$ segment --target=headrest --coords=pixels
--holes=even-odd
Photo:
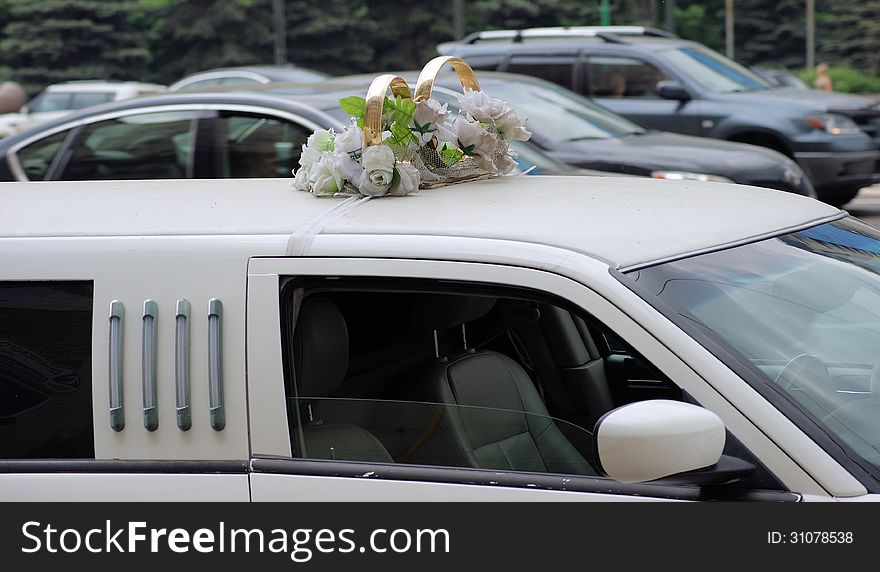
[[[348,368],[349,348],[347,327],[343,315],[332,301],[326,298],[306,298],[302,304],[296,323],[294,335],[295,362],[298,397],[325,397],[330,395],[337,389],[344,379]]]
[[[413,312],[413,318],[418,329],[443,330],[464,324],[478,319],[487,314],[493,307],[498,298],[485,296],[469,296],[438,294],[426,294],[419,296]]]

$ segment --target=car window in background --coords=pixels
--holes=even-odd
[[[289,177],[293,168],[298,166],[303,144],[306,142],[311,130],[288,121],[277,118],[236,112],[225,112],[218,119],[225,146],[224,161],[220,167],[221,176],[236,178],[269,177]]]
[[[19,150],[16,155],[29,181],[36,181],[43,180],[46,176],[56,154],[67,137],[70,131],[66,130],[37,141]]]
[[[28,106],[29,113],[36,113],[60,111],[71,109],[71,93],[53,93],[46,92],[36,97]]]
[[[78,92],[72,94],[71,109],[80,109],[112,101],[114,97],[114,93],[104,92]]]
[[[192,176],[191,157],[194,135],[193,122],[197,117],[196,111],[153,113],[129,116],[98,122],[84,127],[69,151],[59,180],[144,179],[188,178]]]
[[[517,73],[543,79],[564,87],[573,88],[573,73],[574,67],[572,59],[566,61],[556,58],[550,59],[546,58],[528,57],[514,57],[508,65],[505,71],[512,73]]]
[[[611,113],[570,90],[548,83],[536,84],[510,81],[494,83],[484,88],[491,95],[509,102],[519,113],[527,117],[530,125],[540,127],[541,135],[561,142],[588,139],[604,139],[624,136],[644,132],[644,129],[624,118]]]
[[[665,74],[653,66],[642,60],[634,58],[603,56],[594,56],[589,58],[587,66],[590,90],[591,95],[595,97],[621,97],[658,98],[655,94],[655,87],[658,81],[669,79]]]
[[[725,93],[760,90],[768,88],[769,84],[755,73],[740,65],[709,50],[693,47],[663,50],[658,52],[658,56],[666,60],[682,74],[705,89],[715,93]]]

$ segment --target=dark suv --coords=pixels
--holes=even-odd
[[[476,69],[506,71],[541,77],[578,92],[648,128],[755,144],[771,148],[794,158],[810,176],[821,199],[840,206],[855,197],[860,188],[880,181],[880,106],[865,98],[841,94],[773,87],[760,76],[705,47],[648,27],[580,27],[481,32],[437,47],[440,54],[464,57]]]

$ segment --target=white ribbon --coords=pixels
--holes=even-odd
[[[360,195],[350,197],[318,215],[310,221],[295,229],[289,238],[286,250],[286,256],[304,256],[310,249],[316,236],[331,222],[357,206],[367,201],[373,197]]]

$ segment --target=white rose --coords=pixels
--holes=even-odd
[[[308,169],[301,167],[294,172],[294,179],[293,188],[296,190],[305,191],[309,191]]]
[[[341,190],[343,183],[343,176],[334,167],[332,153],[326,152],[322,154],[321,159],[314,164],[309,174],[309,182],[311,186],[311,192],[317,196],[332,196]]]
[[[459,116],[452,125],[452,129],[456,136],[457,147],[466,155],[473,157],[481,168],[491,172],[495,172],[494,155],[497,145],[497,138],[486,130],[478,123]]]
[[[437,125],[448,115],[447,104],[442,104],[434,98],[418,102],[409,125],[410,129],[419,140],[422,145],[428,143],[433,137],[437,129]]]
[[[364,169],[357,186],[362,194],[370,196],[382,196],[387,193],[392,181],[395,162],[395,156],[390,147],[383,145],[378,145],[365,148],[362,154],[361,163]]]
[[[308,147],[307,145],[303,145],[299,161],[301,168],[308,172],[311,168],[321,157],[321,152],[313,148]]]
[[[391,187],[390,194],[394,196],[404,196],[417,190],[420,183],[420,174],[417,168],[410,163],[402,163],[397,166],[399,180],[397,184]]]
[[[513,158],[508,154],[504,154],[496,157],[495,166],[499,173],[504,174],[511,172],[517,165]]]
[[[359,181],[363,168],[356,158],[360,155],[363,144],[363,132],[356,124],[352,124],[340,133],[335,136],[333,156],[334,168],[341,173],[342,177],[348,181],[355,183]]]
[[[531,132],[524,127],[528,119],[512,109],[510,112],[496,120],[495,125],[497,131],[501,137],[508,141],[512,140],[527,141],[531,136]]]
[[[335,135],[332,129],[330,130],[325,130],[321,129],[313,132],[308,138],[306,143],[306,147],[319,151],[332,151]]]
[[[351,153],[360,150],[363,145],[363,132],[355,123],[347,127],[340,133],[335,136],[334,145],[333,150],[337,152]]]
[[[467,113],[478,122],[493,123],[512,111],[513,109],[509,104],[502,100],[491,97],[482,91],[467,90],[462,94],[457,96],[462,111]]]

